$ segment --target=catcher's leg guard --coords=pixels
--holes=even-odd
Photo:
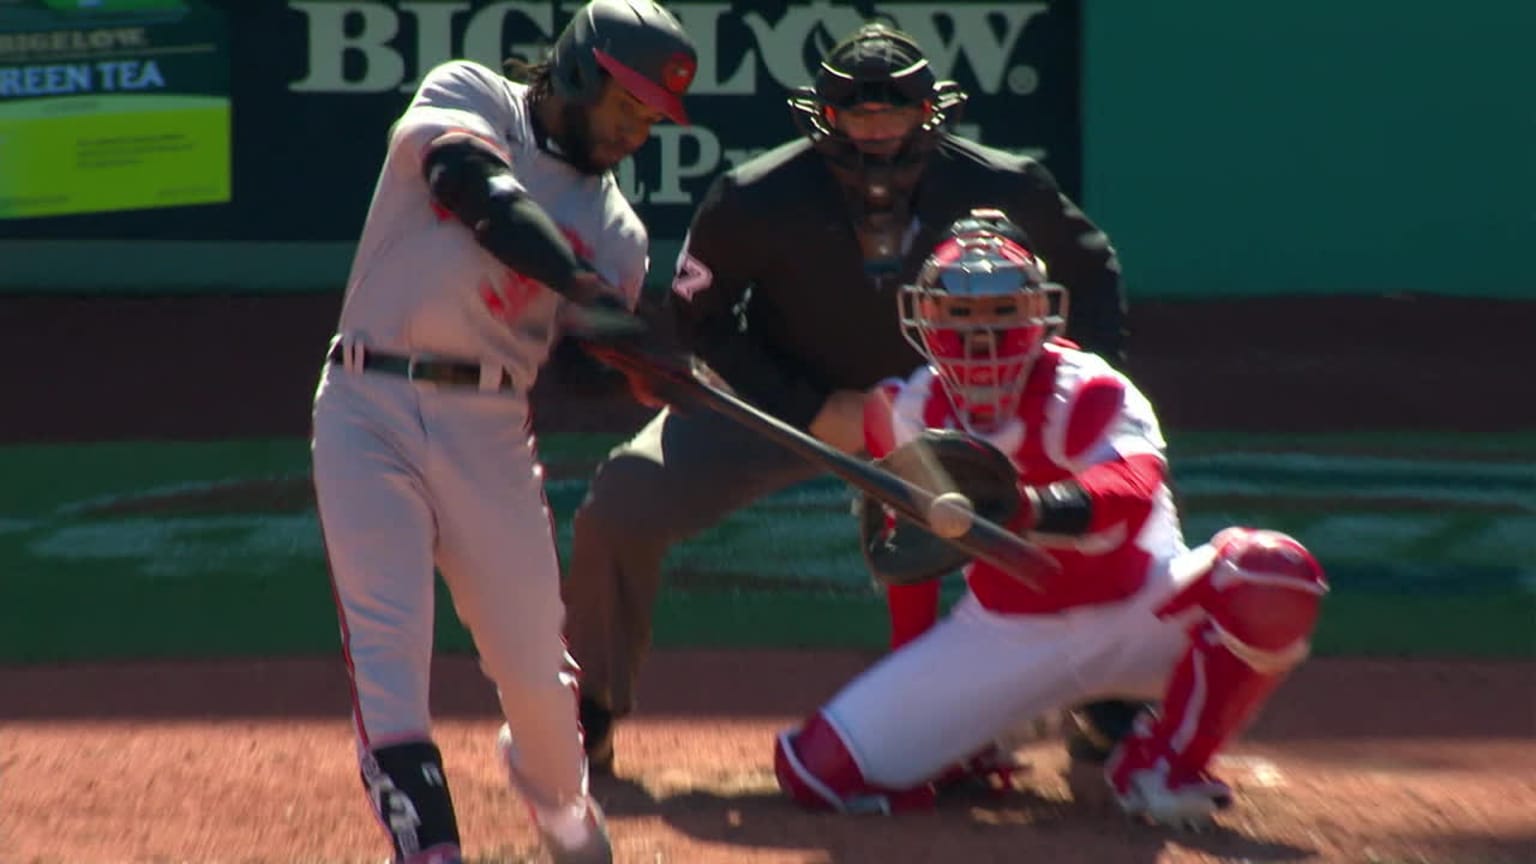
[[[432,864],[459,860],[460,841],[453,804],[443,769],[441,754],[436,745],[425,739],[379,747],[364,752],[361,757],[361,778],[377,817],[389,836],[393,847],[394,861],[403,864]]]
[[[1160,715],[1143,714],[1132,736],[1121,743],[1106,766],[1106,775],[1122,807],[1161,822],[1198,822],[1231,802],[1231,791],[1207,772],[1207,764],[1222,745],[1242,730],[1288,671],[1305,658],[1326,585],[1320,565],[1300,543],[1278,532],[1236,528],[1223,531],[1213,539],[1214,559],[1206,574],[1181,591],[1158,611],[1162,617],[1194,616],[1188,649],[1173,671]]]
[[[929,808],[934,805],[935,795],[931,783],[913,789],[897,790],[877,787],[867,781],[841,735],[822,712],[818,712],[806,720],[799,730],[781,733],[776,742],[774,763],[776,776],[781,789],[796,802],[809,809],[856,813],[874,812],[883,813]]]

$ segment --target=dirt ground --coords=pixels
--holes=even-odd
[[[1313,660],[1282,687],[1272,705],[1219,766],[1239,790],[1238,805],[1205,835],[1178,834],[1131,824],[1085,794],[1074,797],[1059,744],[1047,740],[1024,748],[1032,770],[1005,797],[954,796],[935,813],[896,818],[831,816],[798,812],[776,794],[771,773],[771,737],[865,665],[869,656],[847,652],[658,652],[645,672],[641,711],[618,731],[618,778],[598,782],[621,862],[838,862],[1062,862],[1321,861],[1482,864],[1536,860],[1536,663]],[[372,821],[354,773],[344,673],[339,658],[319,659],[0,667],[0,862],[227,862],[284,864],[377,861],[386,855],[385,839]],[[507,790],[492,753],[497,720],[492,692],[470,657],[440,658],[433,681],[437,728],[471,861],[538,861],[525,812]]]

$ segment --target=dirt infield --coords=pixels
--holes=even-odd
[[[1239,804],[1211,834],[1180,835],[1132,825],[1092,801],[1074,799],[1056,743],[1027,747],[1032,769],[1005,798],[953,797],[936,813],[892,819],[798,813],[774,793],[770,765],[770,735],[825,697],[869,660],[865,655],[779,652],[661,652],[647,668],[641,712],[618,732],[619,779],[600,782],[621,862],[1053,862],[1320,861],[1478,863],[1536,861],[1536,664],[1315,660],[1300,671],[1221,767],[1239,786]],[[243,864],[378,861],[385,841],[367,814],[350,751],[346,688],[339,658],[316,660],[0,667],[0,862],[239,862]],[[494,765],[492,741],[497,723],[492,693],[471,658],[456,655],[437,662],[434,698],[438,728],[472,861],[531,861],[533,833]]]

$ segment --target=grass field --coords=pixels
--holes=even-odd
[[[309,487],[307,445],[300,440],[0,446],[0,662],[108,657],[270,655],[334,650],[338,639]],[[1536,438],[1535,434],[1495,437],[1354,435],[1264,438],[1213,434],[1183,435],[1172,456],[1188,539],[1195,543],[1227,524],[1260,524],[1292,532],[1319,553],[1335,586],[1317,643],[1323,654],[1536,656]],[[884,613],[856,549],[847,488],[834,480],[819,480],[766,499],[671,553],[669,586],[658,608],[658,643],[667,645],[859,647],[881,644]],[[541,443],[563,552],[568,551],[570,520],[593,465],[615,439],[598,436],[559,436]],[[451,650],[468,645],[446,602],[440,603],[440,641]]]

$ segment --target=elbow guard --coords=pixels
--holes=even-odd
[[[433,147],[424,161],[423,172],[433,200],[473,229],[489,217],[495,192],[501,187],[511,190],[515,188],[509,168],[499,157],[471,138],[458,138]]]
[[[516,181],[506,163],[483,146],[465,137],[434,146],[425,160],[423,170],[433,201],[453,214],[473,231],[478,243],[510,269],[538,281],[565,296],[573,296],[576,273],[586,269],[558,227]]]

